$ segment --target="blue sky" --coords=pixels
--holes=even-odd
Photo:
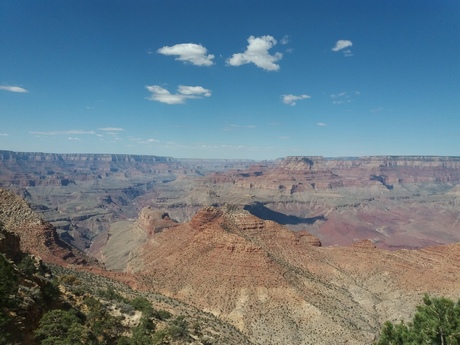
[[[121,153],[169,156],[180,158],[232,158],[271,159],[291,155],[353,156],[372,155],[460,155],[460,2],[456,0],[380,1],[366,0],[340,1],[160,0],[112,1],[84,0],[10,1],[0,1],[0,149],[65,153]]]

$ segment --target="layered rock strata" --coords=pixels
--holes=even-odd
[[[375,248],[371,241],[362,241],[348,247],[319,247],[319,241],[306,234],[297,234],[272,221],[263,221],[236,207],[228,206],[220,208],[207,207],[199,211],[189,223],[176,226],[154,234],[133,256],[125,269],[139,276],[153,289],[209,312],[231,323],[257,344],[327,344],[335,343],[371,344],[382,324],[387,319],[395,321],[409,318],[424,293],[441,294],[456,298],[460,297],[460,276],[456,273],[460,267],[460,249],[458,244],[415,251],[403,250],[392,252]]]

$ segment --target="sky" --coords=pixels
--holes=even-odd
[[[140,154],[181,158],[274,159],[287,156],[312,156],[427,155],[460,156],[460,0],[337,0],[331,1],[289,0],[285,1],[261,0],[46,0],[2,0],[0,4],[0,149],[26,152]]]

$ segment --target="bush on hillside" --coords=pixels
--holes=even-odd
[[[414,345],[418,344],[445,345],[456,345],[460,344],[460,300],[456,303],[449,299],[443,297],[437,298],[432,298],[425,294],[423,299],[424,305],[417,306],[417,311],[414,316],[412,322],[406,324],[403,322],[395,325],[387,321],[383,327],[377,345]]]

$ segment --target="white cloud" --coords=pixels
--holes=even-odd
[[[277,44],[277,41],[271,36],[267,35],[259,37],[250,36],[247,41],[249,43],[245,52],[243,53],[233,54],[231,58],[227,59],[227,64],[233,66],[239,66],[244,64],[253,63],[257,66],[268,71],[275,71],[279,70],[280,66],[275,63],[282,58],[282,54],[278,52],[273,55],[268,54],[268,50]]]
[[[0,136],[10,136],[6,133],[0,133]]]
[[[332,51],[336,52],[341,50],[352,46],[353,45],[351,41],[347,40],[338,40],[335,45],[332,49]]]
[[[106,127],[102,128],[97,128],[102,131],[113,132],[117,132],[124,131],[124,129],[123,128],[113,127]]]
[[[319,126],[327,126],[327,124],[320,122],[316,124]]]
[[[75,137],[68,137],[68,140],[73,141],[81,141],[81,138]]]
[[[175,60],[187,62],[197,66],[208,66],[213,65],[213,61],[214,55],[210,54],[207,55],[207,49],[201,45],[196,44],[192,43],[185,43],[181,44],[177,44],[173,46],[165,46],[157,50],[158,53],[165,55],[173,55],[178,56]]]
[[[58,135],[86,135],[84,134],[92,135],[97,134],[93,131],[73,130],[68,130],[66,131],[51,131],[47,132],[37,131],[29,131],[30,134],[37,135],[53,136]]]
[[[311,98],[312,97],[306,94],[298,95],[287,94],[289,95],[283,95],[281,96],[283,104],[284,103],[292,106],[296,105],[296,101],[300,100],[305,99]]]
[[[280,44],[284,45],[288,44],[290,39],[288,35],[286,35],[280,40]]]
[[[156,101],[168,104],[180,104],[184,103],[188,99],[196,99],[204,97],[211,97],[211,91],[200,86],[187,86],[181,85],[179,86],[176,94],[172,94],[167,90],[157,85],[153,85],[149,86],[147,84],[146,89],[153,94],[146,99]]]
[[[341,92],[337,94],[331,94],[330,97],[332,99],[332,103],[334,104],[338,104],[349,103],[353,102],[354,96],[358,96],[362,93],[358,91],[353,91],[351,92]]]
[[[207,97],[211,96],[211,91],[200,86],[188,86],[180,85],[178,88],[178,92],[183,95],[192,96],[198,96],[203,95],[203,96]]]
[[[139,144],[143,144],[156,143],[160,142],[159,140],[152,138],[148,138],[150,139],[144,140],[141,139],[136,142]]]
[[[0,86],[0,90],[9,91],[9,92],[22,93],[26,93],[29,91],[21,87],[15,86]]]

